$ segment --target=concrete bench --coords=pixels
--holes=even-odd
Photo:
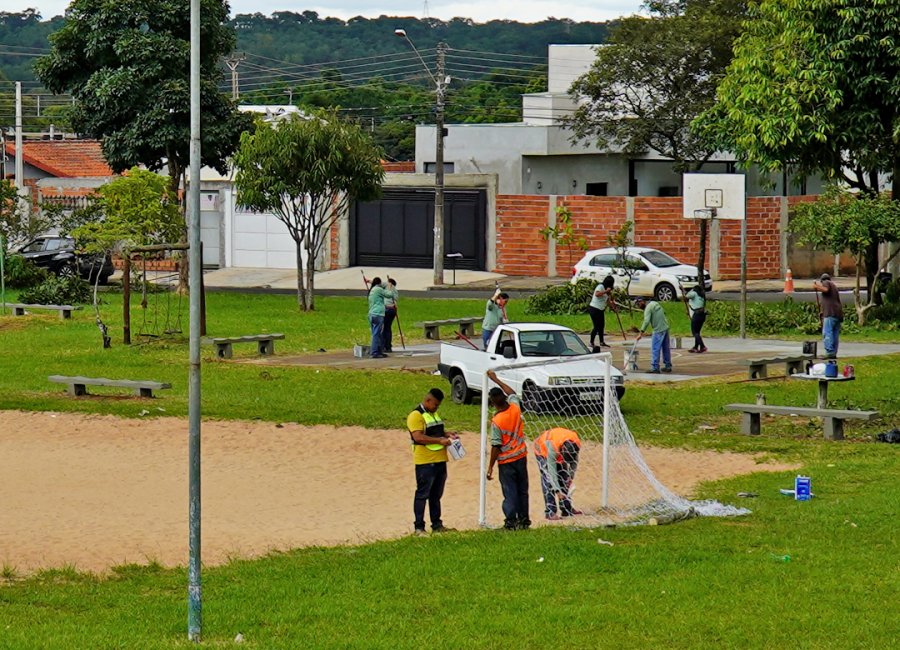
[[[215,345],[217,356],[224,359],[232,358],[233,354],[232,346],[236,343],[242,343],[253,342],[257,343],[259,355],[270,355],[274,354],[274,340],[284,340],[285,335],[280,333],[252,335],[233,337],[216,337],[208,339],[211,344]]]
[[[847,419],[856,419],[870,421],[879,415],[878,411],[845,410],[751,404],[729,404],[724,407],[726,411],[739,411],[743,413],[742,426],[742,433],[749,435],[759,435],[761,428],[761,414],[782,415],[794,415],[808,417],[819,417],[823,418],[825,440],[840,440],[844,438],[843,431],[843,421]]]
[[[748,377],[750,380],[767,378],[767,365],[781,363],[785,364],[785,374],[790,375],[802,372],[804,371],[804,362],[814,359],[813,355],[807,354],[793,356],[783,356],[768,358],[749,359],[742,362],[748,366]]]
[[[47,377],[50,382],[68,384],[68,393],[73,396],[82,396],[87,394],[86,386],[103,386],[132,389],[139,397],[153,397],[153,390],[171,389],[171,384],[157,381],[129,380],[116,380],[104,378],[95,378],[76,376],[69,376],[54,375]]]
[[[483,317],[470,317],[464,318],[439,320],[419,322],[414,324],[415,327],[422,327],[426,338],[434,340],[440,340],[440,335],[439,329],[443,326],[456,326],[458,331],[465,336],[471,337],[475,337],[475,324],[482,322]]]
[[[81,306],[63,305],[51,305],[31,304],[11,303],[7,305],[13,308],[14,315],[18,316],[22,316],[26,314],[28,310],[34,310],[38,309],[45,310],[54,310],[58,312],[60,319],[71,319],[72,311],[81,309]]]

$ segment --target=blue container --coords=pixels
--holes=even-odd
[[[838,367],[836,361],[830,361],[826,363],[825,376],[829,378],[836,378],[838,375]]]
[[[812,495],[811,492],[811,481],[810,477],[800,476],[798,475],[795,479],[795,491],[794,489],[795,500],[803,501],[810,500]]]

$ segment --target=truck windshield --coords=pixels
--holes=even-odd
[[[569,356],[590,354],[590,350],[573,331],[545,330],[540,331],[527,331],[520,332],[520,340],[523,356],[532,357]]]

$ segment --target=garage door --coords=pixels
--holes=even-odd
[[[231,222],[229,242],[231,255],[227,265],[234,267],[272,268],[279,269],[293,269],[297,268],[296,257],[296,246],[285,225],[274,214],[254,212],[233,204],[230,212]]]
[[[351,212],[350,234],[350,263],[357,266],[396,266],[418,268],[431,268],[433,264],[433,230],[434,196],[433,190],[403,189],[385,189],[379,201],[355,203]],[[445,253],[460,253],[464,256],[458,260],[456,266],[461,269],[480,270],[485,269],[486,243],[486,198],[484,190],[453,190],[445,192]]]

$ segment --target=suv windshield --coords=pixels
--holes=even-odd
[[[526,331],[520,332],[520,340],[523,356],[529,357],[572,356],[591,353],[583,342],[574,332],[568,331],[549,330],[547,331]]]
[[[641,256],[655,266],[662,268],[671,267],[680,265],[681,263],[668,255],[660,251],[646,251],[639,254]]]

